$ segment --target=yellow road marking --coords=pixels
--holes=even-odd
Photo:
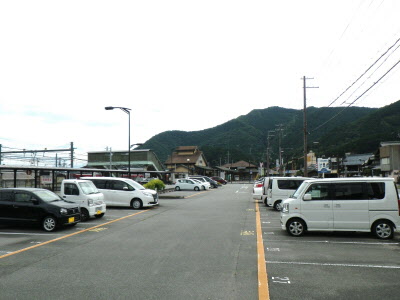
[[[76,232],[54,239],[32,246],[25,248],[0,256],[0,259],[10,256],[36,248],[55,242],[84,232],[92,231],[97,228],[128,218],[142,213],[147,211],[149,210],[145,210],[123,217],[104,223]]]
[[[258,266],[258,275],[259,287],[258,292],[259,296],[259,300],[266,300],[270,299],[269,296],[268,278],[267,273],[265,255],[263,241],[261,223],[259,208],[257,201],[256,206],[256,222],[257,240],[257,244]]]
[[[202,194],[207,192],[208,191],[204,191],[202,192],[198,192],[200,193],[193,194],[189,196],[185,197],[185,199],[190,198],[194,196]]]

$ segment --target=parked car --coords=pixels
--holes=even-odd
[[[212,176],[211,179],[212,179],[219,183],[223,185],[227,184],[227,181],[224,179],[218,176]]]
[[[264,178],[261,179],[256,181],[255,182],[253,186],[252,197],[252,198],[258,200],[262,200],[263,193],[264,189]]]
[[[143,185],[151,181],[152,180],[157,179],[159,178],[150,178],[152,177],[144,178],[141,177],[136,180],[136,181],[142,185]]]
[[[81,214],[81,221],[87,221],[90,217],[94,217],[99,218],[103,217],[106,211],[106,205],[104,201],[104,196],[96,187],[92,182],[88,180],[72,179],[64,179],[61,184],[60,196],[65,200],[70,201],[76,203],[80,206]]]
[[[313,179],[306,177],[269,177],[267,196],[264,201],[267,206],[272,206],[275,210],[280,211],[282,207],[282,201],[292,195],[302,183],[303,181],[309,179]]]
[[[218,188],[219,186],[218,182],[217,182],[211,178],[207,176],[202,176],[203,178],[207,180],[210,184],[212,188]]]
[[[46,189],[32,188],[4,188],[0,190],[0,222],[11,223],[40,224],[41,228],[50,233],[60,226],[65,225],[75,225],[81,220],[81,214],[79,206],[74,203],[66,201],[56,194]]]
[[[284,199],[281,214],[281,227],[293,236],[301,236],[307,231],[351,231],[372,232],[378,239],[393,239],[394,233],[400,226],[400,202],[393,178],[369,177],[367,178],[339,178],[306,180],[289,199]]]
[[[204,182],[202,182],[196,179],[191,178],[191,180],[195,181],[197,183],[201,184],[203,190],[206,190],[207,188]]]
[[[176,191],[183,190],[191,190],[200,191],[203,187],[202,183],[189,179],[177,179],[175,185],[175,189]]]
[[[133,180],[128,178],[106,177],[85,177],[82,179],[92,181],[99,191],[104,194],[104,200],[107,206],[126,206],[131,207],[134,209],[139,209],[143,207],[149,207],[158,205],[158,194],[155,190],[146,189],[140,184]]]
[[[205,177],[201,176],[196,176],[194,177],[190,176],[189,179],[201,181],[200,182],[204,185],[205,189],[209,189],[211,188],[211,184],[207,181]]]

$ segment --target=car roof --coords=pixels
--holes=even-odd
[[[388,177],[346,177],[344,178],[326,178],[314,179],[304,180],[307,182],[364,182],[369,181],[367,182],[374,181],[389,181],[394,182],[394,178]]]
[[[3,190],[12,191],[28,191],[32,192],[39,191],[49,191],[49,190],[41,188],[28,188],[22,187],[20,188],[0,188],[0,191],[5,191]]]

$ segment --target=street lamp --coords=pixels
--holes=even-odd
[[[119,107],[107,106],[109,107],[105,107],[105,110],[121,109],[123,111],[128,114],[128,177],[130,178],[131,161],[130,154],[131,143],[130,142],[130,108],[123,107]]]

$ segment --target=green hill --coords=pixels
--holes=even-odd
[[[198,146],[204,153],[209,163],[213,165],[225,164],[229,161],[245,160],[254,163],[266,160],[267,137],[268,131],[275,130],[279,124],[282,129],[281,144],[287,160],[293,157],[301,157],[303,149],[303,111],[278,107],[271,107],[264,109],[256,109],[247,114],[212,128],[199,131],[168,131],[158,134],[147,141],[140,148],[150,148],[155,152],[163,163],[177,146],[193,145]],[[366,153],[376,151],[381,141],[394,140],[399,139],[400,129],[400,101],[382,108],[351,107],[344,109],[340,107],[325,107],[321,108],[311,107],[307,108],[307,116],[309,149],[315,149],[319,155],[342,155],[346,152]],[[278,149],[279,139],[277,131],[270,140],[271,159],[275,160],[278,156]]]

